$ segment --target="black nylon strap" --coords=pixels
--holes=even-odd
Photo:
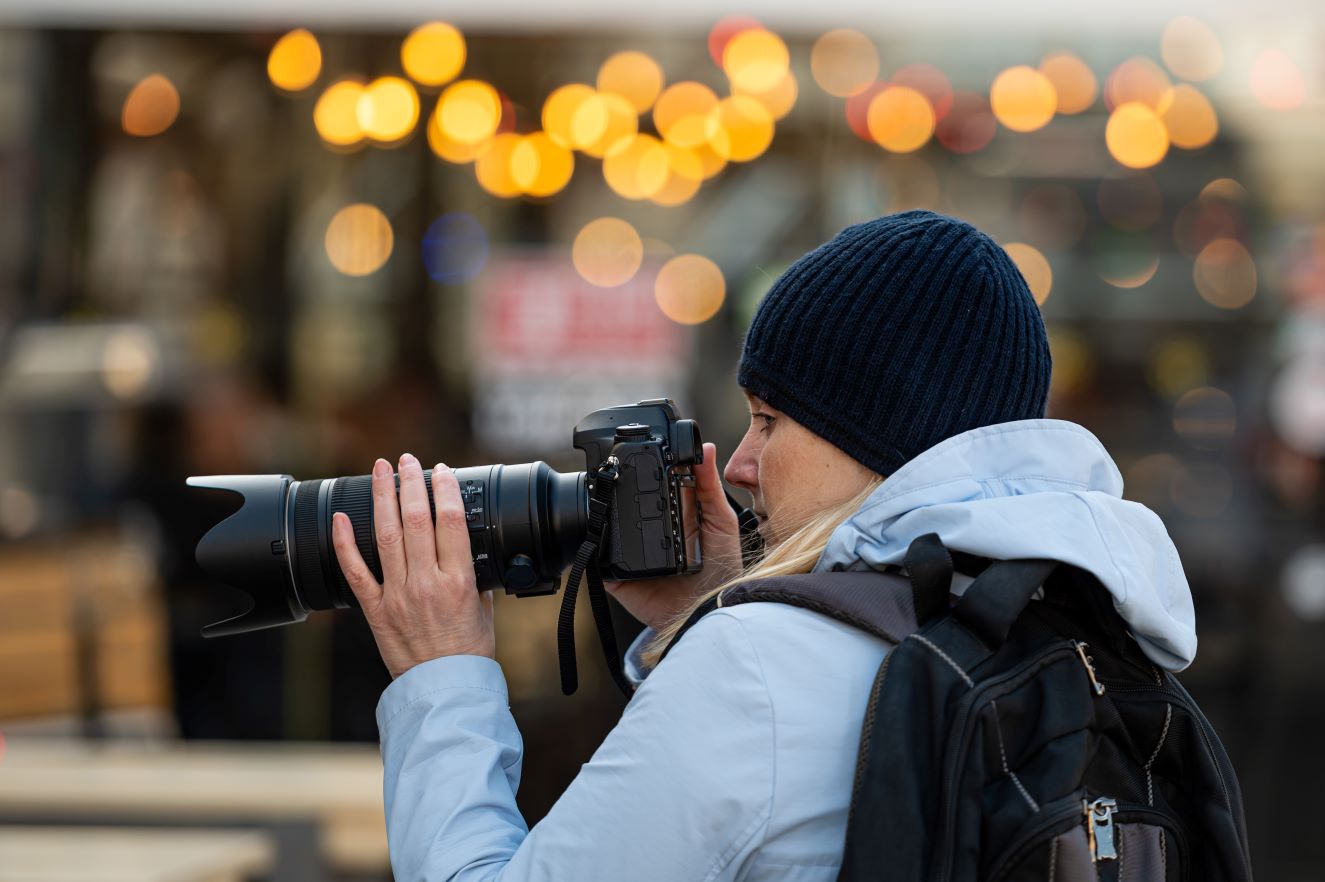
[[[1030,559],[993,562],[965,591],[953,609],[953,614],[989,647],[996,648],[1003,644],[1014,622],[1049,576],[1060,565],[1057,561]]]
[[[916,619],[922,625],[936,616],[946,612],[949,606],[948,600],[954,566],[952,558],[936,533],[928,533],[914,539],[909,546],[904,561],[905,567],[910,575]]]

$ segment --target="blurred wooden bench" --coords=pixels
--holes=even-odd
[[[270,837],[258,831],[230,831],[157,828],[101,827],[44,827],[0,826],[0,878],[5,882],[241,882],[266,875],[274,863],[275,847]]]
[[[383,874],[389,867],[383,808],[381,759],[376,746],[309,743],[177,742],[153,746],[124,743],[10,737],[0,758],[0,821],[30,823],[240,825],[264,827],[277,836],[278,849],[286,849],[281,831],[303,826],[312,838],[308,854],[297,857],[298,864],[314,864],[345,873]],[[291,863],[289,853],[278,855],[278,869]],[[302,878],[319,878],[323,873],[306,871]],[[278,872],[272,878],[294,878]]]

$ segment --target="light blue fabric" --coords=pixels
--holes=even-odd
[[[699,622],[639,687],[619,722],[544,820],[528,832],[515,806],[522,747],[498,663],[473,656],[444,657],[415,667],[390,684],[379,704],[388,835],[397,882],[424,880],[753,880],[832,881],[838,872],[863,710],[874,674],[889,647],[885,642],[815,613],[778,604],[752,604],[717,610]],[[1083,428],[1061,421],[1035,419],[974,430],[937,445],[888,478],[854,516],[833,534],[819,567],[899,562],[912,537],[937,531],[950,547],[997,557],[1053,557],[1089,568],[1108,587],[1146,652],[1174,670],[1190,662],[1196,648],[1191,598],[1175,551],[1159,519],[1142,506],[1122,501],[1120,474],[1098,441]]]

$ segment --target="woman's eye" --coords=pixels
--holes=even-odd
[[[766,433],[771,427],[775,418],[766,414],[755,414],[755,416],[763,420],[764,424],[760,429],[761,433]]]

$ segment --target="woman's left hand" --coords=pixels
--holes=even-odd
[[[436,512],[435,524],[430,510],[422,467],[412,455],[406,453],[399,461],[400,488],[397,494],[390,466],[383,458],[376,461],[372,475],[374,523],[384,582],[379,584],[358,552],[349,518],[340,512],[333,514],[332,539],[337,558],[374,634],[381,656],[393,679],[421,662],[449,655],[495,656],[492,592],[477,592],[465,513],[457,481],[449,467],[439,463],[431,473]]]

